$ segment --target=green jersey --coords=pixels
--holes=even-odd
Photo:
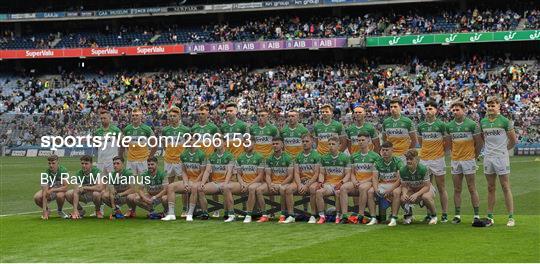
[[[257,124],[250,126],[251,141],[255,143],[254,147],[254,151],[259,153],[263,155],[263,157],[267,158],[271,155],[272,151],[272,142],[273,138],[279,136],[279,132],[277,127],[271,124],[266,124],[265,126],[261,127]]]
[[[229,124],[226,119],[221,126],[221,131],[224,136],[228,135],[228,139],[226,138],[224,139],[229,141],[227,149],[233,154],[236,159],[243,153],[243,146],[241,145],[237,147],[233,146],[236,144],[237,145],[244,136],[244,134],[248,132],[247,124],[241,120],[237,119],[233,124]]]
[[[149,137],[153,135],[153,131],[149,126],[145,124],[140,124],[137,128],[130,124],[129,125],[125,127],[123,132],[124,136],[128,136],[132,138],[131,139],[128,150],[127,159],[129,161],[139,161],[146,162],[150,153],[148,146],[142,146],[138,144],[146,144]]]
[[[76,175],[78,178],[78,182],[84,186],[88,186],[95,185],[101,177],[101,173],[99,169],[95,166],[92,166],[89,172],[86,172],[82,170],[82,169],[77,172]]]
[[[329,149],[328,142],[329,138],[334,137],[338,137],[344,135],[343,125],[339,121],[333,120],[328,124],[323,123],[325,122],[319,121],[314,125],[313,130],[314,135],[317,137],[317,151],[322,155],[326,154],[330,152],[330,147]]]
[[[42,186],[46,185],[52,188],[54,187],[54,188],[58,187],[62,185],[62,176],[68,176],[68,171],[64,166],[60,165],[58,165],[58,169],[55,173],[49,168],[48,168],[43,172],[41,177],[45,176],[47,180],[45,184],[44,185],[44,181],[42,178]]]
[[[196,140],[201,139],[196,143],[200,144],[201,148],[206,157],[210,156],[214,151],[214,147],[212,143],[209,147],[205,147],[202,142],[204,138],[208,138],[212,139],[215,134],[220,133],[219,128],[212,122],[208,122],[204,125],[200,125],[202,124],[197,123],[192,127],[191,132],[193,135],[193,139]]]
[[[386,162],[382,157],[379,159],[375,161],[374,166],[375,169],[378,173],[378,178],[380,183],[390,183],[394,182],[398,179],[397,174],[401,167],[403,167],[403,163],[401,159],[397,157],[393,156],[392,156],[389,162]]]
[[[288,125],[285,126],[280,133],[283,139],[284,143],[285,151],[292,156],[295,157],[302,151],[302,137],[310,132],[301,124],[297,124],[296,128],[292,128]]]
[[[271,179],[272,183],[276,184],[280,184],[284,182],[284,181],[288,176],[288,170],[293,168],[294,164],[294,159],[288,154],[284,152],[277,158],[273,153],[266,161],[267,167],[271,170]]]
[[[189,180],[194,181],[197,179],[200,173],[206,165],[206,157],[202,150],[197,149],[193,152],[189,149],[185,149],[180,156],[180,160],[186,171],[187,176]]]
[[[508,143],[508,139],[507,132],[514,129],[513,122],[503,116],[499,114],[494,120],[490,120],[487,116],[483,118],[480,122],[481,130],[483,134],[485,143],[485,156],[489,157],[492,156],[507,156],[509,155],[507,147]]]
[[[403,155],[409,148],[411,143],[411,139],[409,133],[415,132],[415,128],[412,119],[408,118],[401,115],[397,120],[392,117],[386,118],[383,122],[383,131],[386,136],[386,140],[392,143],[394,148],[394,155],[399,156]]]
[[[439,159],[444,157],[444,143],[443,139],[446,134],[446,127],[445,123],[437,119],[434,122],[430,123],[426,121],[421,122],[418,126],[418,133],[422,140],[421,150],[419,155],[422,160],[434,160]]]
[[[166,126],[162,131],[162,135],[173,140],[166,140],[166,143],[164,153],[164,161],[167,163],[171,163],[176,164],[180,162],[180,155],[184,149],[183,145],[185,141],[184,135],[190,133],[190,128],[181,124],[175,127],[171,126]]]
[[[210,181],[221,182],[225,181],[226,177],[227,170],[227,166],[234,165],[235,159],[232,153],[228,151],[223,152],[225,153],[220,154],[216,151],[209,157],[208,161],[212,168],[211,178]]]
[[[156,175],[152,175],[149,170],[147,170],[141,175],[143,178],[143,185],[147,192],[152,195],[158,193],[162,191],[165,185],[167,185],[166,177],[166,173],[164,171],[158,170],[156,171]]]
[[[430,176],[429,169],[425,166],[421,164],[418,164],[414,171],[410,171],[408,167],[409,166],[404,166],[400,169],[400,173],[401,183],[411,188],[416,189],[422,186],[425,182],[429,182],[430,180]]]
[[[350,164],[350,160],[348,156],[344,153],[340,153],[336,156],[334,156],[330,153],[321,156],[321,164],[325,171],[325,176],[324,183],[336,184],[340,182],[345,176],[346,167],[347,169]]]
[[[360,151],[360,146],[358,140],[358,135],[362,132],[368,133],[369,134],[371,139],[374,140],[378,140],[378,134],[373,124],[365,122],[360,128],[356,124],[352,124],[345,129],[345,132],[347,136],[350,141],[349,152],[351,155]],[[370,149],[372,149],[372,143],[370,143]]]
[[[107,180],[107,184],[112,185],[117,193],[123,192],[130,188],[130,184],[133,183],[132,179],[130,183],[130,179],[133,175],[132,171],[130,169],[126,169],[124,168],[121,172],[117,172],[115,171],[111,172]]]
[[[369,151],[365,154],[360,152],[355,153],[350,157],[351,163],[353,169],[354,175],[358,181],[365,181],[371,179],[373,175],[374,169],[375,171],[374,165],[375,161],[381,158],[378,154],[373,151]]]
[[[112,159],[118,155],[118,147],[113,142],[113,138],[107,138],[107,141],[102,142],[107,146],[104,150],[103,147],[97,149],[97,163],[107,163],[112,164]],[[107,133],[110,137],[115,137],[121,133],[121,130],[116,126],[112,124],[106,129],[102,126],[97,129],[94,133],[94,136],[104,137]],[[102,139],[105,140],[105,138]]]
[[[238,157],[236,167],[237,165],[237,170],[241,172],[242,180],[246,183],[250,183],[254,181],[258,174],[257,171],[264,168],[265,164],[264,158],[261,154],[256,152],[252,152],[251,154],[243,153]]]
[[[301,181],[309,180],[310,179],[314,176],[315,176],[315,167],[319,165],[320,165],[321,160],[321,156],[320,155],[317,151],[313,150],[307,155],[303,152],[303,151],[297,155],[295,160],[297,165],[298,165],[300,176]]]

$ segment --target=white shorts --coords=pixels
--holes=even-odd
[[[378,188],[377,192],[379,193],[383,193],[388,190],[392,187],[393,183],[380,183],[378,184]]]
[[[113,166],[112,162],[98,162],[97,164],[96,162],[96,167],[99,169],[102,174],[107,174],[113,171]]]
[[[425,166],[430,170],[433,175],[438,176],[444,176],[446,172],[445,166],[445,162],[444,157],[441,157],[441,158],[433,160],[420,160],[420,164],[424,165]]]
[[[168,163],[166,162],[164,163],[165,171],[168,177],[181,177],[182,175],[181,163]]]
[[[506,156],[484,156],[483,167],[484,165],[484,173],[487,174],[497,174],[498,176],[510,174],[510,165],[509,156],[505,155]]]
[[[325,191],[331,192],[331,195],[335,195],[335,185],[333,184],[328,183],[324,183],[322,187],[326,190]]]
[[[127,161],[127,168],[132,170],[131,171],[136,175],[139,175],[146,171],[148,169],[147,166],[147,162],[143,161]]]
[[[471,174],[475,174],[478,167],[476,164],[476,159],[471,159],[473,160],[457,161],[452,160],[451,163],[451,172],[453,175],[460,174],[465,174],[469,175]]]

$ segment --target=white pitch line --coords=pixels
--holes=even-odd
[[[0,215],[0,217],[5,217],[21,215],[25,215],[29,214],[40,213],[44,211],[40,210],[39,211],[35,211],[25,212],[9,214]],[[95,205],[86,205],[81,207],[84,207],[82,208],[88,207],[92,207]],[[74,208],[70,207],[72,208],[64,208],[64,210],[71,210]],[[51,212],[52,214],[52,211],[56,211],[55,210],[51,210]]]

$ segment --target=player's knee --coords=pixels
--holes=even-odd
[[[370,187],[367,191],[368,195],[374,195],[374,188]]]
[[[393,190],[392,193],[394,196],[397,196],[401,194],[401,190],[398,188],[397,188]]]
[[[429,193],[424,193],[422,196],[422,200],[426,201],[424,202],[430,201],[434,198],[433,197],[432,193],[427,192]]]
[[[57,199],[65,199],[65,192],[57,192],[56,195]]]

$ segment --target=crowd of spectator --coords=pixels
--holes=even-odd
[[[531,8],[524,11],[515,11],[508,9],[480,9],[475,8],[462,11],[454,9],[444,9],[427,12],[410,11],[405,13],[388,11],[383,13],[370,13],[336,16],[315,16],[301,17],[296,15],[284,16],[255,17],[238,22],[206,23],[195,26],[190,26],[179,22],[166,25],[131,26],[123,25],[114,28],[108,25],[101,29],[93,31],[89,30],[78,32],[65,31],[44,34],[49,37],[39,38],[31,34],[18,37],[11,31],[6,30],[0,39],[0,49],[27,47],[26,45],[15,45],[11,42],[25,41],[37,48],[51,47],[52,40],[57,36],[61,39],[55,47],[59,48],[76,47],[100,47],[120,45],[144,45],[198,42],[242,41],[277,39],[287,40],[307,38],[356,37],[361,36],[419,34],[423,33],[496,31],[505,30],[515,30],[523,18],[524,23],[523,28],[532,29],[540,29],[540,13],[537,9]]]

